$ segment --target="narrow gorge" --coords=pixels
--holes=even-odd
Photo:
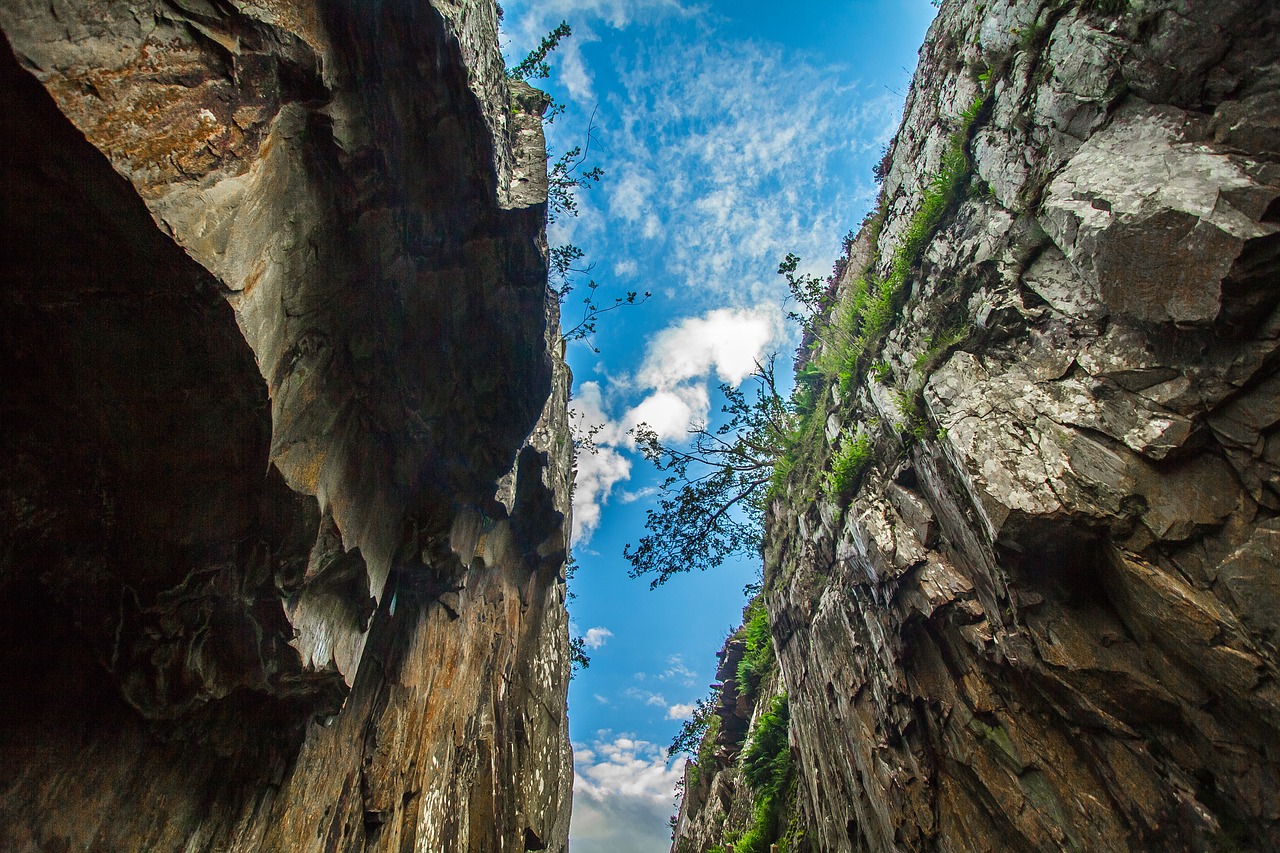
[[[545,123],[563,108],[508,69],[494,0],[1,0],[0,89],[3,189],[0,528],[0,851],[568,851],[574,780],[567,692],[584,639],[569,640],[575,452],[600,438],[617,471],[641,457],[645,422],[573,429],[567,355],[603,312],[650,299],[601,297],[562,335],[556,269],[578,246],[548,247],[548,211],[595,178],[578,148],[549,166]],[[772,399],[789,426],[764,476],[762,581],[718,655],[711,697],[693,706],[658,674],[633,695],[670,721],[692,717],[676,740],[686,753],[672,853],[851,851],[1266,851],[1280,849],[1280,13],[1275,0],[940,0],[895,134],[875,172],[879,198],[824,282],[813,278],[793,394]],[[661,229],[639,187],[692,206],[679,177],[631,184],[634,231]],[[709,306],[670,285],[686,319]],[[647,389],[699,393],[703,376]]]
[[[1260,851],[1280,848],[1280,563],[1280,16],[1280,6],[1248,0],[992,0],[942,3],[922,51],[901,126],[885,158],[880,202],[837,265],[822,318],[798,362],[806,431],[767,509],[764,591],[722,653],[708,734],[687,772],[673,850],[972,851]],[[766,744],[781,719],[790,743]],[[769,666],[742,662],[771,649]]]

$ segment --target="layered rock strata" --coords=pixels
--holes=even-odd
[[[822,389],[824,423],[805,472],[794,476],[768,516],[766,591],[774,640],[788,696],[808,845],[817,850],[1270,850],[1280,847],[1280,694],[1277,681],[1280,616],[1280,374],[1280,7],[1262,0],[1110,2],[944,2],[929,34],[890,158],[880,214],[863,229],[839,285],[836,317],[866,281],[890,282],[907,270],[889,329],[861,358],[853,383]],[[831,455],[864,435],[875,455],[850,498],[822,488]],[[833,335],[813,347],[815,364],[845,347]],[[931,237],[911,255],[920,227]]]
[[[505,79],[492,3],[177,2],[5,4],[0,115],[4,137],[4,445],[0,511],[5,531],[0,583],[4,724],[0,739],[0,846],[5,849],[428,850],[564,849],[571,779],[565,710],[568,667],[563,585],[571,460],[556,300],[547,293],[542,95]]]

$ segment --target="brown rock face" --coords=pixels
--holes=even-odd
[[[827,391],[826,431],[770,512],[765,584],[774,640],[790,704],[790,730],[808,846],[815,850],[1272,850],[1280,848],[1280,721],[1277,531],[1280,406],[1280,166],[1276,145],[1280,9],[1272,2],[945,2],[928,36],[885,183],[883,220],[861,236],[840,293],[863,271],[883,282],[956,138],[968,157],[968,170],[904,284],[895,321],[854,387]],[[850,501],[824,495],[819,484],[832,449],[862,431],[874,440],[877,458]]]
[[[546,285],[544,156],[538,93],[505,80],[492,3],[180,3],[7,4],[0,12],[0,132],[4,137],[3,453],[0,457],[0,671],[0,849],[412,850],[564,849],[571,776],[565,709],[568,669],[563,582],[571,461],[565,410],[569,387]]]

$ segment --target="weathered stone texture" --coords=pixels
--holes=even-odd
[[[768,530],[767,595],[801,773],[809,845],[818,850],[1271,850],[1280,847],[1280,691],[1277,686],[1280,399],[1280,161],[1277,157],[1280,7],[1263,0],[1091,2],[945,2],[925,44],[885,185],[883,229],[865,231],[856,250],[883,276],[967,108],[985,97],[966,143],[974,164],[968,191],[951,209],[910,276],[910,297],[877,357],[885,361],[829,412],[828,438],[862,429],[875,436],[878,460],[849,506],[796,490],[773,504]],[[897,392],[920,396],[925,419],[912,421]]]
[[[568,670],[563,578],[572,458],[565,413],[569,383],[546,279],[543,96],[506,78],[496,42],[496,6],[484,2],[7,3],[0,7],[4,193],[4,422],[0,612],[5,726],[0,732],[0,846],[5,849],[430,850],[564,849],[571,777],[565,710]]]

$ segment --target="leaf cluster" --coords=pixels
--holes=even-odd
[[[762,683],[777,667],[772,645],[772,635],[768,616],[763,597],[757,596],[748,607],[742,633],[746,646],[745,654],[739,662],[736,673],[739,693],[753,699],[757,696]]]
[[[674,575],[694,569],[715,568],[731,557],[760,550],[763,512],[767,490],[773,476],[775,463],[788,445],[797,420],[791,403],[778,393],[772,359],[765,365],[756,365],[754,394],[722,383],[720,390],[727,400],[721,411],[729,416],[717,430],[699,424],[690,431],[685,445],[665,443],[644,423],[632,430],[638,447],[650,462],[666,474],[657,508],[647,511],[645,527],[648,532],[637,545],[624,547],[624,556],[631,564],[631,578],[651,577],[650,588],[656,588]]]
[[[691,719],[685,720],[669,746],[668,754],[672,756],[684,753],[692,758],[696,757],[712,719],[719,719],[715,712],[718,705],[718,691],[712,696],[698,700]]]
[[[551,74],[547,58],[550,53],[555,50],[561,40],[571,35],[572,31],[567,22],[563,21],[554,29],[540,40],[540,44],[535,48],[519,63],[507,72],[509,77],[520,80],[539,79],[546,79]]]
[[[576,325],[561,332],[562,337],[565,341],[584,340],[595,353],[599,352],[590,339],[597,329],[598,320],[603,315],[623,307],[641,305],[651,297],[651,293],[646,291],[642,294],[638,291],[626,291],[623,296],[615,297],[611,303],[597,299],[598,283],[591,279],[587,285],[587,293],[582,300],[582,313]],[[562,299],[572,290],[572,286],[566,286],[559,291]]]
[[[575,672],[589,668],[590,664],[590,658],[586,651],[585,641],[583,637],[574,637],[570,639],[569,652],[569,657],[571,664],[572,671]]]

